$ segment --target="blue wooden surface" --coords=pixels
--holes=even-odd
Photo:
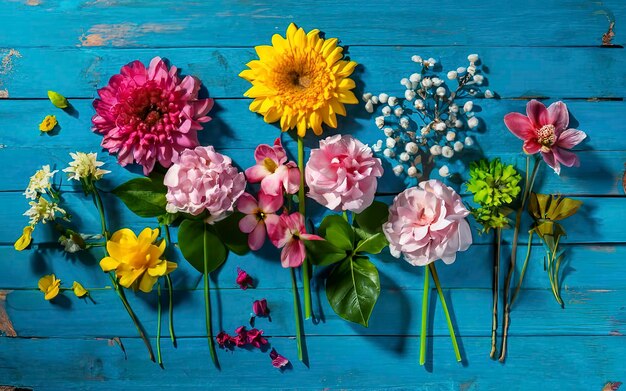
[[[523,389],[602,390],[607,381],[626,381],[626,330],[626,205],[622,183],[626,153],[623,98],[626,87],[624,36],[620,31],[626,12],[623,1],[514,1],[485,0],[481,2],[447,1],[342,2],[338,1],[235,1],[185,2],[178,0],[17,0],[0,2],[0,97],[0,182],[0,331],[0,385],[31,387],[38,390],[178,388],[183,389],[327,389],[466,390]],[[223,371],[217,372],[212,366],[203,333],[201,276],[185,263],[175,272],[177,349],[163,339],[165,371],[152,364],[107,279],[98,271],[96,255],[65,256],[53,249],[53,234],[37,229],[33,248],[19,253],[11,247],[23,224],[26,203],[21,193],[34,169],[47,162],[62,168],[70,151],[99,151],[100,137],[90,132],[91,100],[112,74],[128,61],[163,56],[187,73],[199,76],[216,102],[213,118],[201,135],[202,143],[214,145],[244,167],[250,165],[255,145],[273,141],[279,131],[246,109],[249,102],[241,97],[248,84],[236,76],[254,56],[253,45],[268,43],[272,33],[282,32],[292,20],[307,29],[318,28],[341,39],[353,60],[359,62],[358,91],[402,91],[398,79],[412,72],[411,54],[437,57],[449,68],[463,63],[468,53],[479,53],[489,68],[489,83],[503,99],[476,102],[482,109],[483,131],[475,138],[485,154],[521,164],[520,143],[505,129],[501,118],[510,111],[523,111],[528,98],[565,99],[578,126],[587,132],[589,140],[578,147],[582,167],[564,170],[560,178],[545,170],[540,173],[540,190],[570,195],[585,201],[580,213],[566,222],[568,260],[563,281],[564,311],[555,304],[542,263],[541,247],[535,243],[524,290],[514,308],[509,357],[505,366],[489,360],[491,237],[475,236],[476,244],[440,272],[467,361],[456,364],[438,303],[433,313],[427,366],[417,365],[422,272],[384,253],[374,259],[381,275],[382,292],[368,329],[339,320],[327,304],[319,278],[314,279],[314,311],[321,316],[318,323],[305,322],[310,368],[296,361],[289,275],[278,263],[278,252],[267,245],[260,253],[232,257],[214,276],[212,296],[218,329],[230,331],[247,321],[252,299],[268,298],[273,322],[261,319],[256,322],[270,337],[270,344],[293,361],[293,368],[280,372],[271,367],[266,351],[218,351]],[[39,276],[52,272],[67,281],[78,280],[91,290],[97,305],[70,297],[56,305],[44,301],[36,287]],[[381,136],[361,107],[352,107],[339,129],[371,144]],[[76,188],[64,183],[68,205],[82,225],[97,226],[97,214]],[[156,333],[156,295],[134,294],[129,298],[152,336]],[[104,201],[113,212],[112,227],[129,226],[137,230],[152,221],[136,217],[107,194]],[[57,90],[69,97],[79,116],[73,118],[55,110],[46,99],[47,89]],[[137,174],[114,165],[115,158],[101,155],[113,173],[103,184],[108,190]],[[40,136],[36,125],[51,111],[57,114],[62,129],[54,137]],[[392,175],[385,175],[379,186],[379,198],[387,202],[404,186]],[[241,292],[234,283],[237,265],[245,268],[258,280],[256,289]],[[615,48],[599,47],[611,20],[616,22]],[[293,153],[295,145],[285,136],[286,147]],[[124,354],[115,338],[122,342],[129,357]],[[321,208],[312,212],[319,220]]]

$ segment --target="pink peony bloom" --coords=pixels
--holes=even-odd
[[[212,223],[224,218],[234,210],[234,204],[245,190],[246,182],[243,174],[234,167],[230,158],[214,151],[212,146],[204,147],[200,146],[193,149],[186,150],[173,159],[174,164],[168,169],[163,182],[169,188],[166,195],[167,201],[166,210],[171,213],[182,212],[198,215],[206,211],[210,214],[206,222]]]
[[[263,330],[259,330],[255,328],[251,329],[252,330],[247,331],[247,342],[253,346],[257,348],[261,348],[261,346],[265,345],[268,343],[267,339],[263,337]]]
[[[239,227],[242,232],[249,234],[248,239],[248,244],[251,250],[257,250],[261,248],[265,241],[266,235],[266,221],[271,225],[275,226],[279,218],[275,212],[279,210],[283,204],[283,195],[271,196],[264,193],[260,192],[258,196],[259,198],[258,202],[253,196],[247,193],[242,194],[237,203],[237,209],[247,215],[239,221]]]
[[[305,246],[302,240],[322,240],[324,239],[316,235],[306,233],[304,225],[304,218],[300,213],[296,212],[291,214],[281,214],[280,218],[275,226],[268,224],[268,231],[271,242],[278,248],[282,248],[281,255],[281,263],[284,268],[301,266],[306,256],[305,250]]]
[[[245,290],[250,287],[253,287],[253,279],[247,273],[247,272],[242,269],[238,267],[237,270],[238,276],[237,274],[236,282],[242,290]]]
[[[261,188],[263,192],[269,195],[282,195],[283,188],[289,194],[294,194],[298,192],[300,183],[300,173],[295,162],[288,161],[286,153],[282,145],[280,138],[276,138],[273,146],[262,144],[257,147],[255,151],[255,158],[256,164],[245,171],[246,177],[250,183],[256,183],[261,182]]]
[[[569,122],[569,116],[566,104],[560,101],[553,103],[547,108],[540,101],[532,100],[527,104],[526,115],[518,113],[509,113],[504,117],[504,121],[509,130],[517,137],[524,141],[523,148],[527,154],[535,154],[540,152],[545,162],[558,174],[560,173],[560,164],[570,167],[579,165],[578,157],[570,150],[586,138],[586,134],[580,130],[568,128]]]
[[[259,316],[264,317],[269,315],[270,311],[268,307],[266,299],[261,299],[263,300],[255,300],[253,303],[253,311],[256,316]]]
[[[201,124],[212,120],[207,114],[214,104],[212,99],[198,99],[198,94],[201,84],[195,77],[187,76],[181,80],[177,75],[177,69],[174,65],[168,70],[167,66],[161,58],[155,56],[147,67],[137,60],[122,67],[120,73],[111,77],[107,86],[98,90],[99,98],[92,103],[97,113],[92,118],[93,130],[104,136],[101,145],[112,154],[118,153],[118,162],[123,166],[135,162],[143,166],[143,172],[147,175],[152,171],[157,160],[163,167],[169,167],[180,152],[200,145],[196,133],[203,128]]]
[[[272,361],[272,365],[276,368],[280,368],[284,367],[289,364],[289,360],[283,356],[277,353],[275,349],[273,347],[269,355]]]
[[[395,197],[394,201],[390,209],[389,219],[383,226],[383,231],[389,242],[391,254],[398,259],[402,254],[406,261],[415,266],[424,266],[441,258],[447,265],[455,261],[457,251],[466,251],[473,242],[469,225],[465,219],[469,212],[463,204],[459,195],[451,188],[439,181],[433,179],[419,183],[419,187],[414,187],[407,189]]]
[[[348,210],[359,213],[372,204],[377,186],[377,178],[383,175],[383,170],[380,159],[374,157],[370,148],[350,135],[335,135],[320,141],[320,148],[312,150],[306,166],[305,176],[309,191],[308,196],[329,209],[337,211]]]

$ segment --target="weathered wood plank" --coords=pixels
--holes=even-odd
[[[623,380],[623,364],[618,358],[625,342],[622,337],[512,337],[506,366],[488,359],[489,338],[462,338],[462,347],[468,360],[465,364],[456,363],[448,337],[430,338],[427,366],[423,368],[418,366],[419,342],[417,337],[307,337],[310,368],[296,360],[295,340],[273,337],[270,344],[292,361],[293,368],[282,372],[272,369],[268,355],[257,350],[217,351],[222,369],[218,372],[211,364],[205,340],[201,338],[180,339],[178,348],[174,350],[168,340],[162,341],[165,371],[148,360],[142,342],[137,339],[122,339],[128,359],[114,340],[104,339],[22,339],[0,338],[0,377],[5,383],[43,390],[85,390],[138,389],[159,387],[192,390],[221,389],[243,390],[256,389],[289,389],[308,390],[331,389],[359,390],[372,389],[429,391],[434,390],[495,390],[506,386],[515,389],[542,389],[549,385],[569,390],[600,390],[608,381],[617,382]]]
[[[160,1],[157,5],[146,0],[128,2],[47,0],[4,2],[0,10],[0,15],[5,16],[5,43],[12,46],[29,47],[47,46],[180,47],[215,45],[234,46],[250,46],[258,43],[259,37],[267,37],[276,32],[284,33],[286,27],[292,20],[307,29],[318,28],[333,37],[338,36],[349,45],[506,45],[549,46],[600,45],[602,34],[606,32],[610,20],[619,19],[624,13],[620,1],[609,1],[585,3],[571,0],[558,2],[526,1],[508,2],[506,12],[502,12],[501,3],[493,0],[460,5],[455,1],[424,1],[417,6],[410,1],[397,1],[392,4],[364,3],[355,9],[350,1],[317,1],[314,7],[305,2],[273,1],[264,0],[253,3],[241,3],[226,1],[180,3],[172,0]],[[54,34],[35,34],[27,27],[32,25]],[[615,43],[622,42],[616,36]]]
[[[99,288],[111,285],[108,276],[101,272],[97,263],[103,254],[97,249],[75,256],[64,256],[59,248],[46,245],[39,245],[19,253],[10,246],[0,246],[0,287],[7,289],[36,289],[39,277],[53,272],[64,281],[64,286],[70,286],[73,279],[78,281],[88,288]],[[562,280],[564,289],[626,289],[626,280],[622,279],[626,271],[626,244],[575,245],[565,244],[567,264],[563,266],[564,276]],[[287,288],[291,286],[290,273],[279,265],[279,252],[268,243],[260,252],[254,252],[241,256],[230,254],[226,264],[213,274],[216,286],[220,289],[236,288],[235,280],[238,266],[247,271],[255,280],[255,287],[265,289]],[[453,265],[446,266],[442,264],[437,268],[446,288],[491,288],[492,246],[477,244],[461,254]],[[401,260],[396,260],[387,251],[373,258],[381,276],[382,289],[412,289],[421,287],[421,268],[416,268]],[[179,264],[179,268],[171,275],[176,290],[182,290],[200,288],[201,275],[183,260],[178,250],[168,250],[167,258]],[[543,289],[549,286],[547,274],[543,269],[544,250],[541,245],[535,244],[532,249],[528,268],[524,282],[524,288]],[[507,262],[510,247],[506,244],[503,248],[503,262]],[[526,249],[524,245],[519,251],[519,257],[524,258]],[[316,274],[323,275],[324,269],[316,269]],[[314,279],[316,285],[322,285],[321,281]]]
[[[499,47],[479,48],[435,47],[406,47],[356,46],[349,49],[350,58],[362,65],[357,72],[359,94],[363,89],[375,93],[405,94],[399,80],[419,70],[410,59],[413,54],[436,57],[447,70],[467,65],[467,55],[477,51],[489,69],[487,86],[504,98],[536,97],[565,98],[623,98],[626,82],[622,67],[626,56],[626,50],[578,47],[558,48]],[[138,49],[120,50],[97,48],[68,48],[64,49],[16,48],[18,55],[12,56],[12,67],[2,79],[9,98],[44,98],[47,90],[52,89],[72,98],[94,98],[96,89],[105,85],[113,74],[118,73],[122,66],[136,59],[146,62],[158,55],[168,59],[185,73],[199,77],[212,96],[219,98],[240,98],[251,85],[237,75],[245,68],[245,64],[257,56],[252,48],[215,48],[189,50],[171,49]],[[258,42],[264,44],[270,42],[268,38]],[[537,71],[538,63],[543,71]]]
[[[5,304],[7,315],[19,337],[131,337],[136,335],[136,330],[114,291],[108,290],[92,290],[91,295],[97,304],[77,298],[70,292],[51,303],[44,300],[41,292],[29,290],[17,290],[7,294]],[[546,278],[544,289],[523,290],[513,308],[510,334],[515,335],[608,335],[625,333],[626,311],[623,301],[626,290],[593,290],[563,289],[562,296],[566,307],[563,311],[554,299]],[[322,291],[320,298],[315,297],[317,323],[305,322],[306,335],[418,335],[421,316],[421,299],[424,292],[420,289],[393,289],[394,283],[387,279],[385,288],[381,293],[367,328],[347,322],[337,316],[330,307]],[[244,291],[236,288],[213,291],[211,295],[215,333],[224,330],[231,333],[239,326],[248,324],[254,300],[266,298],[273,320],[257,319],[255,325],[270,336],[294,336],[293,303],[291,289],[287,286],[282,289],[251,289]],[[462,336],[491,336],[491,289],[482,289],[444,289],[448,306],[456,321],[457,332]],[[206,335],[204,318],[200,308],[204,306],[203,291],[175,291],[175,323],[176,335],[182,337],[196,337]],[[149,294],[140,293],[127,295],[133,309],[150,335],[156,333],[156,291]],[[433,334],[440,336],[448,335],[447,323],[433,286],[429,312],[433,320]],[[419,287],[423,279],[415,275],[415,286]],[[170,335],[165,327],[161,335]],[[34,313],[39,320],[33,322]]]

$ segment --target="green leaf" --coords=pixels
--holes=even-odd
[[[356,252],[365,252],[371,254],[378,254],[389,244],[384,234],[381,232],[363,239],[359,242],[355,251]]]
[[[68,103],[67,99],[62,95],[56,92],[48,90],[48,95],[50,101],[51,101],[53,105],[57,107],[62,109],[67,108],[69,104]]]
[[[337,215],[329,215],[324,218],[319,228],[319,234],[332,244],[338,248],[347,251],[352,251],[354,248],[354,243],[355,239],[353,230],[349,223],[341,216]]]
[[[235,212],[224,219],[219,221],[214,224],[215,230],[222,241],[231,251],[238,255],[243,255],[249,252],[248,239],[248,235],[242,232],[239,228],[239,222],[245,215],[239,212]]]
[[[167,213],[156,217],[159,224],[160,225],[170,225],[174,223],[175,221],[179,216],[179,214],[175,213],[174,214],[170,213]]]
[[[354,215],[354,219],[358,226],[365,231],[371,234],[382,232],[382,225],[387,221],[389,214],[388,206],[384,203],[375,200],[371,205],[362,212]]]
[[[226,260],[227,254],[227,249],[219,238],[213,231],[212,227],[202,221],[189,220],[185,219],[181,224],[178,231],[178,245],[185,259],[197,270],[202,273],[204,270],[204,264],[205,248],[208,258],[208,273],[215,270]]]
[[[338,315],[347,320],[367,327],[369,319],[378,298],[380,291],[380,284],[378,272],[375,266],[371,263],[367,257],[361,256],[356,256],[347,259],[336,266],[329,275],[326,282],[326,292],[327,298],[332,308]]]
[[[328,241],[326,240],[304,240],[304,245],[305,243],[307,257],[314,265],[321,266],[327,266],[344,260],[347,256],[346,251],[338,248]]]
[[[166,199],[167,187],[163,185],[162,178],[154,178],[142,177],[133,179],[119,186],[112,191],[132,212],[141,217],[155,217],[167,214],[165,207],[167,203]]]

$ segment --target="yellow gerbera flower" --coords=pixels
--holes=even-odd
[[[242,71],[239,76],[251,82],[253,86],[243,95],[255,99],[250,105],[250,110],[264,116],[265,122],[272,123],[279,120],[282,131],[296,128],[299,136],[304,137],[307,129],[311,128],[317,136],[322,134],[322,122],[333,128],[337,127],[337,114],[346,116],[345,104],[355,104],[359,102],[351,90],[355,87],[355,82],[349,78],[356,66],[356,62],[343,60],[343,48],[339,46],[336,38],[326,39],[320,38],[320,31],[316,29],[306,33],[292,23],[288,27],[285,38],[276,33],[272,38],[272,46],[259,46],[255,48],[259,59],[251,61],[247,65],[250,69]]]
[[[44,293],[45,300],[50,300],[54,298],[59,294],[60,288],[61,280],[56,278],[57,277],[53,274],[49,275],[44,275],[38,282],[38,286],[40,290]]]
[[[125,228],[115,232],[107,243],[106,247],[109,255],[100,261],[101,268],[106,272],[114,270],[119,280],[119,284],[127,288],[139,289],[144,292],[150,292],[159,277],[168,274],[177,268],[177,264],[160,258],[166,247],[165,240],[158,245],[153,244],[159,235],[159,229],[144,228],[138,238],[132,230]]]
[[[34,229],[34,227],[29,225],[23,228],[23,232],[21,236],[15,241],[14,246],[15,250],[20,251],[24,250],[31,242],[32,240],[32,233]]]
[[[44,119],[39,125],[39,130],[43,132],[47,132],[53,130],[56,126],[59,123],[54,115],[47,115]]]

